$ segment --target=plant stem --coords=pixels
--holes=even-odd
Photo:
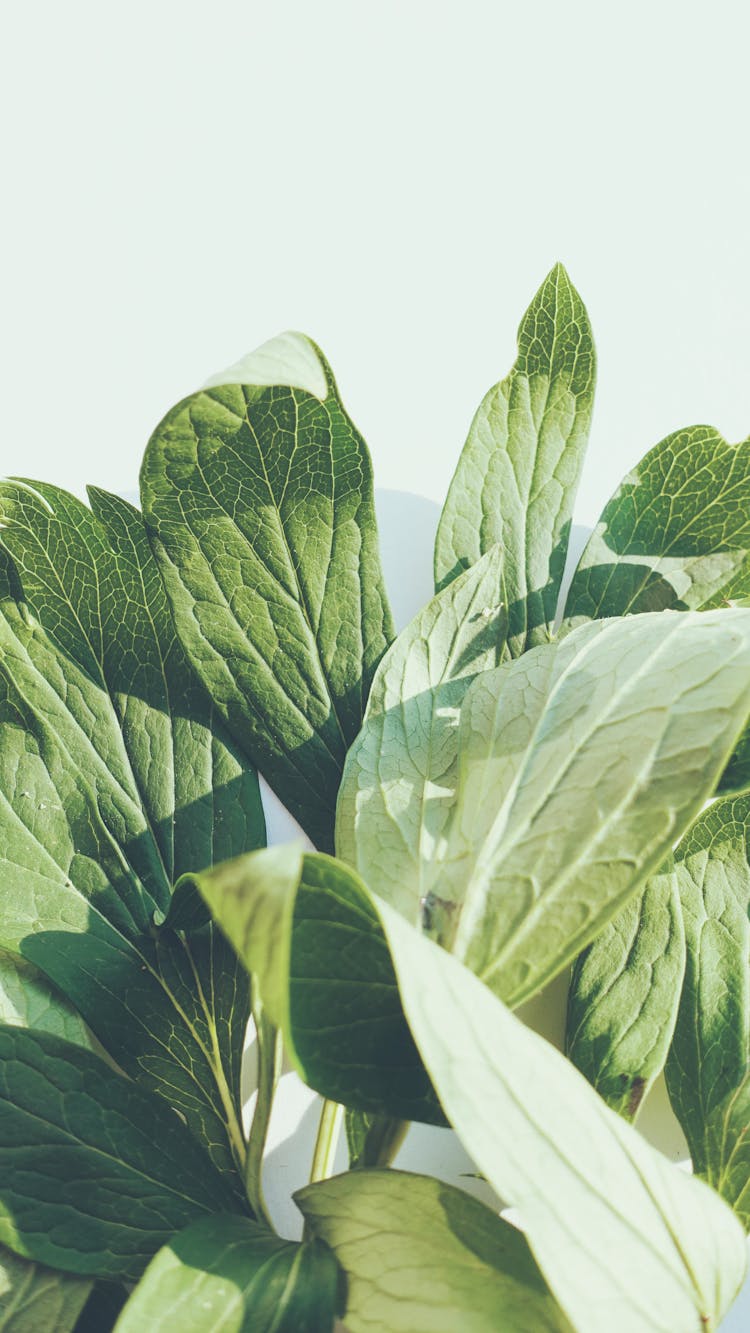
[[[256,1030],[257,1068],[257,1099],[247,1144],[244,1174],[246,1193],[251,1206],[258,1220],[274,1231],[264,1198],[262,1182],[263,1161],[273,1100],[280,1072],[281,1058],[281,1038],[277,1030],[269,1020],[253,982],[252,1009]]]
[[[411,1122],[407,1120],[401,1120],[383,1117],[378,1125],[373,1127],[368,1138],[368,1142],[363,1165],[373,1167],[386,1167],[390,1166],[403,1143],[410,1126]]]
[[[326,1179],[331,1175],[345,1107],[335,1102],[324,1100],[321,1112],[317,1136],[313,1155],[310,1179],[310,1183]]]

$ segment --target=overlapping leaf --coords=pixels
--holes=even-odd
[[[610,922],[575,963],[568,996],[566,1053],[612,1108],[632,1121],[655,1080],[664,1068],[675,1026],[685,970],[685,939],[676,874],[670,863],[649,880],[644,891]]]
[[[319,848],[332,849],[335,802],[347,749],[359,730],[373,672],[393,633],[379,562],[370,459],[365,445],[343,408],[330,369],[315,345],[301,335],[290,334],[272,341],[206,389],[177,405],[156,429],[147,449],[141,477],[143,508],[171,601],[179,636],[230,729]]]
[[[579,1333],[702,1333],[716,1328],[741,1286],[747,1263],[744,1235],[735,1218],[714,1192],[672,1165],[596,1095],[570,1062],[513,1016],[469,970],[381,903],[378,909],[387,937],[408,1022],[450,1122],[482,1173],[502,1198],[519,1209],[521,1224],[548,1286]]]
[[[138,1276],[152,1255],[175,1231],[202,1215],[233,1208],[233,1194],[178,1116],[164,1102],[113,1071],[96,1055],[50,1034],[0,1024],[0,1240],[17,1253],[68,1272],[129,1280]]]
[[[313,994],[316,1004],[305,1011],[326,1059],[297,1059],[299,1071],[325,1095],[337,1098],[366,1089],[368,1101],[380,1091],[380,1109],[404,1115],[403,1087],[414,1081],[414,1055],[405,1061],[401,1079],[394,1079],[394,1052],[406,1050],[398,1027],[411,1031],[447,1116],[481,1171],[502,1197],[517,1207],[533,1253],[559,1304],[579,1333],[671,1333],[714,1328],[741,1284],[746,1262],[743,1231],[715,1194],[668,1163],[605,1105],[567,1060],[513,1017],[472,973],[366,889],[353,871],[325,856],[305,857],[306,879],[317,881],[315,902],[328,904],[301,932],[308,947],[318,939],[317,927],[339,902],[344,926],[351,926],[353,903],[367,924],[365,933],[331,933],[325,967],[290,972],[285,959],[297,957],[287,900],[295,895],[294,851],[273,850],[278,862],[273,886],[261,863],[271,854],[260,852],[196,880],[218,920],[281,1009],[273,1015],[296,1043],[295,1005]],[[384,964],[372,983],[344,988],[364,937],[370,956],[376,941]],[[393,987],[394,971],[397,979],[389,1021],[383,1024],[380,995]],[[301,1040],[310,1040],[300,1002]],[[315,976],[328,978],[316,987]]]
[[[0,1331],[7,1333],[72,1333],[89,1294],[90,1281],[64,1274],[22,1258],[5,1249],[0,1249]]]
[[[700,817],[678,849],[676,863],[687,945],[687,966],[674,1039],[666,1070],[669,1095],[688,1140],[695,1171],[709,1181],[732,1205],[750,1231],[750,907],[750,796],[717,801]]]
[[[289,1333],[331,1333],[340,1304],[338,1267],[332,1251],[318,1239],[301,1244],[285,1241],[243,1217],[218,1216],[198,1221],[172,1239],[154,1258],[118,1320],[115,1333],[171,1333],[178,1327],[184,1333]]]
[[[191,878],[247,969],[255,976],[269,1018],[282,1033],[287,1052],[304,1081],[324,1095],[345,1105],[402,1119],[444,1123],[444,1119],[405,1022],[392,964],[369,893],[357,875],[342,863],[321,854],[304,854],[292,845],[252,853]]]
[[[209,932],[188,947],[173,934],[154,934],[151,917],[168,909],[172,879],[183,869],[256,846],[264,837],[256,775],[232,747],[185,662],[139,514],[126,503],[100,492],[92,493],[93,511],[55,487],[5,483],[0,490],[5,554],[0,573],[0,853],[3,901],[0,944],[34,962],[68,997],[121,1066],[178,1107],[225,1170],[243,1153],[239,1120],[239,1065],[249,1005],[246,985],[222,939]]]
[[[508,377],[488,393],[477,411],[447,496],[438,531],[435,552],[435,586],[442,588],[495,544],[501,543],[506,555],[505,573],[509,606],[509,645],[514,656],[547,638],[554,622],[567,549],[572,509],[588,437],[595,383],[595,354],[587,313],[561,264],[557,264],[544,282],[518,329],[518,358]]]
[[[475,674],[500,664],[506,654],[507,615],[502,548],[495,546],[433,598],[398,637],[381,662],[374,679],[363,726],[348,755],[337,808],[336,841],[338,855],[356,867],[374,890],[381,892],[415,922],[430,908],[431,881],[455,795],[460,705]]]
[[[346,1327],[353,1333],[471,1333],[530,1333],[571,1333],[571,1325],[553,1301],[522,1234],[472,1197],[435,1179],[396,1171],[361,1171],[311,1185],[294,1196],[312,1229],[332,1247],[347,1277]]]
[[[521,1003],[559,972],[642,887],[710,796],[750,710],[750,616],[746,610],[646,616],[583,625],[559,643],[533,649],[520,660],[479,675],[468,692],[461,713],[457,798],[438,882],[446,923],[443,941],[511,1005]]]

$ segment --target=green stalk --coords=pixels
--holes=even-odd
[[[345,1108],[336,1102],[324,1100],[322,1107],[310,1174],[310,1183],[326,1179],[331,1175],[341,1126]]]
[[[258,1221],[274,1230],[264,1198],[262,1180],[263,1161],[273,1101],[281,1067],[282,1047],[280,1033],[268,1019],[253,978],[252,989],[252,1011],[256,1029],[257,1069],[257,1099],[247,1144],[244,1178],[247,1197]]]

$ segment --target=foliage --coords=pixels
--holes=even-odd
[[[396,637],[380,566],[370,458],[318,347],[299,333],[278,337],[171,409],[148,442],[141,477],[142,510],[93,488],[87,504],[46,483],[12,480],[0,486],[0,1327],[17,1333],[168,1329],[326,1333],[341,1316],[353,1333],[526,1332],[700,1333],[718,1326],[744,1279],[750,1208],[750,925],[750,444],[731,446],[709,427],[681,429],[650,451],[609,502],[564,592],[568,540],[593,406],[596,355],[585,306],[559,264],[541,286],[519,328],[517,362],[477,410],[436,533],[434,597]],[[282,1054],[324,1101],[310,1181],[294,1195],[305,1223],[301,1241],[277,1235],[263,1196],[264,1151]],[[500,1203],[494,1207],[440,1181],[390,1168],[412,1121],[452,1127]],[[663,1069],[696,1169],[692,1177],[647,1144],[632,1121]],[[571,965],[566,1059],[511,1012]],[[313,843],[267,848],[258,776],[263,775]],[[256,1029],[258,1097],[248,1133],[243,1123],[239,1073],[249,1017]],[[344,1107],[351,1171],[330,1177]]]

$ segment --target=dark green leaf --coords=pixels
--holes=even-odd
[[[178,404],[159,425],[148,446],[141,476],[143,507],[185,649],[233,733],[316,844],[331,850],[336,798],[347,749],[359,730],[373,672],[393,633],[379,562],[370,459],[364,442],[343,408],[330,369],[316,346],[300,334],[288,334],[267,344],[208,388]]]
[[[90,1276],[130,1279],[137,1277],[156,1250],[177,1230],[203,1214],[233,1208],[233,1194],[177,1115],[161,1101],[113,1071],[94,1054],[50,1034],[0,1025],[0,1241],[20,1254],[65,1271]]]
[[[436,538],[435,575],[437,589],[446,585],[496,543],[504,547],[509,616],[509,645],[513,656],[548,638],[554,621],[566,557],[573,504],[587,442],[594,394],[595,352],[586,310],[562,265],[556,265],[542,285],[522,321],[518,336],[518,358],[508,377],[489,391],[477,412],[450,487]]]
[[[568,994],[566,1053],[613,1109],[633,1120],[665,1063],[675,1026],[685,968],[685,940],[676,875],[670,864],[649,880],[645,890],[607,925],[576,962]]]
[[[732,446],[712,427],[700,425],[678,430],[656,445],[627,476],[607,504],[578,564],[566,601],[565,618],[572,625],[580,620],[667,609],[698,610],[744,600],[750,593],[750,441]]]
[[[405,1022],[388,948],[368,892],[359,877],[340,862],[321,854],[305,854],[295,847],[278,847],[248,855],[194,877],[215,918],[258,983],[269,1018],[282,1031],[286,1049],[303,1079],[324,1096],[353,1108],[384,1113],[399,1119],[445,1123]]]
[[[312,1333],[330,1333],[340,1304],[340,1274],[332,1251],[318,1239],[300,1245],[285,1241],[243,1217],[218,1216],[201,1220],[180,1233],[155,1256],[117,1322],[117,1333],[172,1333],[178,1326],[182,1333]]]
[[[4,897],[0,943],[32,960],[71,1000],[104,1046],[126,1070],[178,1107],[227,1171],[244,1152],[239,1123],[239,1068],[249,1006],[246,982],[220,936],[188,944],[169,931],[154,937],[152,917],[168,910],[173,877],[184,869],[259,845],[264,832],[256,775],[233,749],[200,686],[194,682],[177,640],[161,580],[138,512],[118,498],[92,491],[93,510],[54,487],[7,483],[0,488],[4,543],[14,556],[0,567],[0,837]]]
[[[26,960],[0,948],[0,1023],[49,1032],[87,1048],[91,1045],[89,1032],[80,1016],[42,973]]]
[[[552,1299],[522,1233],[472,1197],[435,1179],[394,1171],[361,1171],[316,1183],[296,1193],[295,1200],[315,1232],[332,1247],[347,1277],[346,1327],[353,1333],[492,1333],[501,1328],[504,1333],[572,1333],[570,1324]]]
[[[750,796],[717,801],[699,819],[677,849],[676,862],[687,947],[687,967],[675,1034],[666,1070],[670,1099],[688,1140],[694,1168],[732,1204],[747,1230],[750,1226]]]

